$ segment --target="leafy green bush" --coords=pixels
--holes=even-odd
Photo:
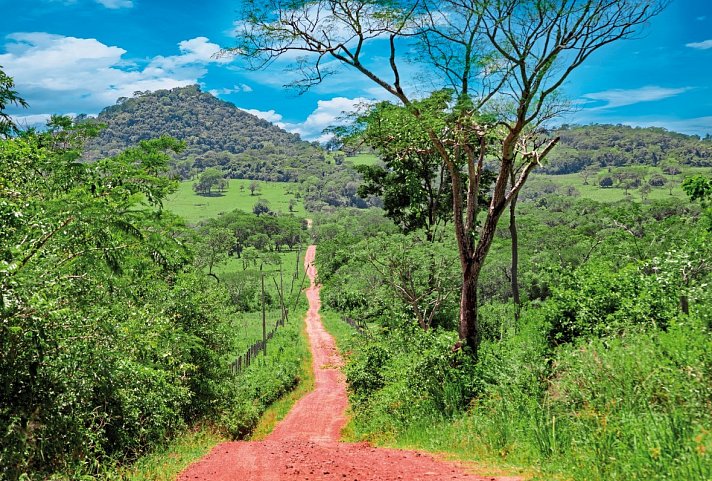
[[[546,305],[546,318],[550,326],[549,341],[552,346],[573,341],[582,336],[604,336],[621,333],[632,327],[665,329],[680,314],[679,305],[679,288],[669,281],[670,273],[660,273],[659,265],[651,264],[639,267],[631,264],[618,270],[611,264],[588,263],[562,279],[562,283],[552,289],[553,295]]]

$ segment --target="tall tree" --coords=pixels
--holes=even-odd
[[[597,50],[613,42],[632,36],[641,25],[660,12],[667,0],[534,0],[311,0],[247,0],[238,23],[237,45],[232,50],[250,60],[252,68],[262,68],[284,54],[302,53],[297,66],[302,75],[291,85],[306,90],[334,72],[333,65],[343,64],[358,71],[394,97],[417,119],[447,170],[453,194],[453,224],[457,239],[462,277],[459,333],[476,358],[481,336],[477,318],[477,289],[480,272],[493,240],[500,217],[535,168],[559,141],[542,134],[540,126],[566,108],[557,92],[566,79]],[[478,226],[479,190],[487,156],[493,155],[487,143],[494,130],[501,138],[496,147],[497,178],[484,220]],[[422,111],[414,100],[423,85],[438,85],[448,95],[440,115],[434,116]],[[424,69],[425,82],[413,89],[403,84],[404,61],[414,59]],[[518,157],[523,166],[510,188],[510,177]],[[482,112],[497,112],[496,120],[482,119]],[[388,60],[386,71],[382,61],[384,49]],[[379,55],[369,55],[377,48]]]

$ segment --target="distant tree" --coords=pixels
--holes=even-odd
[[[567,186],[565,190],[567,196],[573,197],[577,197],[580,196],[580,192],[573,186]]]
[[[256,266],[257,262],[259,258],[259,251],[253,246],[248,246],[243,249],[241,258],[242,262],[243,270],[247,269],[251,266]]]
[[[289,201],[288,208],[289,212],[294,212],[297,201],[293,198],[292,197]]]
[[[225,192],[229,187],[229,180],[225,178],[220,178],[222,179],[219,179],[216,185],[216,189],[217,188],[219,192]]]
[[[196,257],[196,262],[199,266],[208,268],[208,275],[212,276],[218,279],[213,272],[213,268],[217,265],[227,260],[229,251],[233,242],[233,233],[229,229],[218,227],[208,226],[210,227],[203,227],[198,230],[198,234],[200,238],[200,242]]]
[[[583,180],[583,185],[589,185],[588,180],[589,178],[597,175],[600,169],[598,165],[590,165],[586,167],[580,172],[580,174]]]
[[[265,199],[260,199],[253,205],[253,213],[259,216],[263,214],[268,214],[272,212],[270,202]]]
[[[649,179],[648,184],[653,187],[664,187],[667,182],[667,181],[664,176],[663,176],[659,174],[655,174]]]
[[[258,181],[254,180],[252,180],[249,185],[249,189],[252,196],[256,195],[256,192],[260,189],[260,185]]]
[[[652,189],[651,185],[648,183],[644,183],[639,187],[639,191],[641,198],[644,202],[647,201],[647,200]]]
[[[211,192],[213,187],[217,186],[223,179],[223,172],[216,168],[210,167],[212,168],[205,169],[200,175],[197,181],[193,185],[193,190],[197,193],[203,195],[209,195]]]

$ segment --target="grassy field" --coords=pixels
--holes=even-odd
[[[252,196],[248,185],[253,181],[245,179],[231,179],[229,189],[223,193],[215,193],[210,196],[197,195],[192,189],[193,181],[185,181],[181,182],[177,191],[166,199],[164,206],[176,214],[185,218],[188,223],[195,224],[201,220],[213,217],[236,209],[251,212],[254,205],[260,198],[269,201],[272,210],[276,212],[289,213],[289,201],[294,198],[293,194],[300,187],[294,183],[273,182],[259,181],[260,189]],[[306,213],[301,199],[295,199],[294,215],[303,217]]]
[[[374,165],[379,161],[379,157],[377,155],[368,153],[360,153],[355,156],[346,158],[346,161],[354,164],[355,165]]]
[[[624,189],[616,187],[603,188],[598,185],[598,179],[608,171],[602,169],[599,174],[588,179],[588,185],[585,185],[583,179],[579,173],[559,175],[532,174],[525,190],[535,188],[543,182],[552,182],[562,187],[573,186],[579,193],[581,197],[601,202],[614,202],[626,199],[638,202],[643,200],[639,189],[630,189],[627,197]],[[647,198],[651,200],[678,199],[688,199],[680,185],[683,179],[691,175],[712,173],[712,169],[701,167],[686,167],[683,173],[676,176],[672,190],[668,185],[661,187],[653,187]],[[651,167],[646,179],[655,174],[661,174],[660,169]],[[665,176],[666,180],[671,177]]]

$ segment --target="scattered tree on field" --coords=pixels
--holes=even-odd
[[[272,212],[270,202],[265,199],[260,199],[253,205],[253,213],[257,215],[268,214]]]
[[[197,194],[204,195],[210,195],[212,191],[213,187],[220,186],[222,181],[224,181],[224,176],[221,170],[212,167],[204,170],[200,175],[197,181],[193,185],[193,189]]]
[[[252,180],[249,185],[250,195],[254,196],[256,193],[260,188],[260,184],[257,180]]]

